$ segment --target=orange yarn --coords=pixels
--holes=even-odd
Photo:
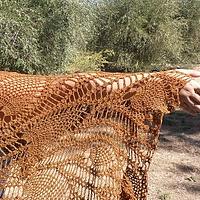
[[[118,200],[125,200],[129,199],[136,200],[147,199],[147,174],[153,153],[157,145],[159,131],[164,114],[172,111],[179,106],[179,90],[188,82],[188,77],[175,71],[167,71],[158,73],[146,74],[148,73],[126,74],[94,73],[57,76],[35,76],[4,72],[0,72],[0,126],[1,130],[0,137],[0,195],[2,199],[51,200]]]

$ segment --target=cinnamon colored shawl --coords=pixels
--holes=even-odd
[[[147,174],[153,153],[157,146],[159,131],[164,114],[169,113],[179,106],[179,91],[190,79],[183,74],[173,71],[166,71],[152,74],[142,73],[131,74],[91,73],[57,76],[35,76],[4,72],[0,72],[0,199],[39,200],[141,200],[147,199]]]

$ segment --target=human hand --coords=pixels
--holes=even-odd
[[[190,70],[180,69],[176,71],[179,71],[186,74],[191,76],[193,79],[189,82],[181,89],[179,94],[180,96],[181,108],[187,112],[193,115],[200,113],[200,84],[194,79],[199,77],[200,77],[200,71],[196,70]]]

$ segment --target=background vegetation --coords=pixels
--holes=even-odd
[[[118,71],[148,71],[156,68],[159,70],[172,65],[178,65],[190,63],[200,63],[200,0],[25,0],[0,0],[0,69],[30,73],[39,73],[43,74],[95,70]]]

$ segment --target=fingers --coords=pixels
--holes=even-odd
[[[194,103],[187,97],[185,98],[184,99],[181,103],[181,105],[183,109],[191,114],[195,114],[196,112],[195,108],[194,107]]]
[[[191,76],[194,77],[200,77],[200,71],[199,70],[195,70],[183,69],[177,69],[175,70]]]
[[[195,91],[199,89],[199,87],[198,86],[195,90],[195,84],[190,82],[191,83],[186,84],[184,88],[180,91],[180,95],[181,107],[186,111],[193,115],[200,112],[200,95]]]
[[[200,89],[200,87],[199,80],[200,82],[199,78],[196,78],[194,79],[189,82],[192,87],[196,89]]]
[[[181,106],[183,109],[191,114],[193,114],[200,113],[200,84],[196,81],[192,80],[186,84],[180,91],[180,96]],[[200,71],[190,70],[177,70],[191,75],[192,75],[196,77],[200,75]]]
[[[200,105],[200,96],[198,94],[194,93],[189,97],[192,102],[196,105]]]
[[[189,96],[185,97],[187,96],[182,97],[181,102],[181,107],[186,111],[193,115],[199,113],[200,111],[200,98],[199,96],[195,94],[194,96]]]
[[[193,97],[187,97],[187,99],[186,103],[191,110],[193,110],[194,113],[199,113],[200,111],[200,105],[198,104],[194,104],[196,103],[192,100],[190,99]]]
[[[200,86],[198,82],[197,84],[197,82],[193,80],[191,81],[187,84],[186,85],[183,90],[182,93],[185,96],[190,96],[191,100],[196,104],[200,104]]]
[[[181,106],[182,110],[187,113],[193,116],[196,116],[196,112],[192,109],[186,104],[183,102],[182,101]]]
[[[191,70],[191,71],[188,75],[192,76],[193,77],[197,77],[195,78],[200,77],[200,71],[195,70]]]

